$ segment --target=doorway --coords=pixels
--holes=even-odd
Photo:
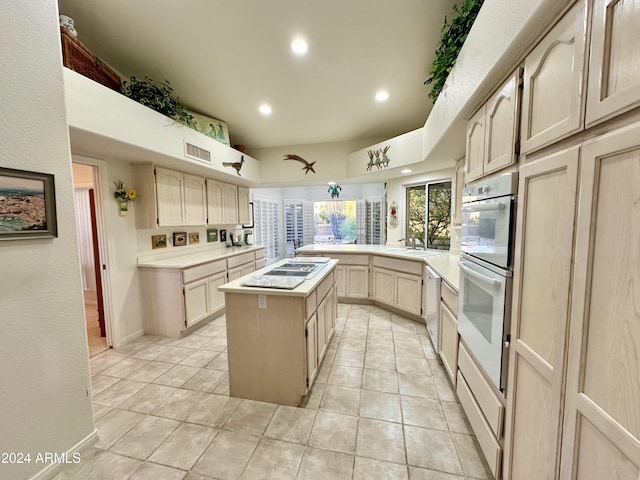
[[[105,313],[104,292],[102,278],[102,269],[105,261],[101,252],[99,237],[99,213],[100,204],[98,195],[97,166],[73,163],[73,167],[75,210],[78,245],[82,276],[87,337],[90,358],[108,349],[111,345],[109,338]]]

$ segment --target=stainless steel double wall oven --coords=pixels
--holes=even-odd
[[[487,180],[482,180],[469,185],[463,192],[461,246],[458,330],[463,341],[493,384],[503,393],[506,389],[510,323],[513,248],[515,229],[515,212],[518,178],[517,173],[506,173]]]

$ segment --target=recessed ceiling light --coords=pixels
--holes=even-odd
[[[259,112],[265,116],[267,116],[271,115],[272,111],[271,107],[268,104],[264,104],[259,107]]]
[[[413,171],[409,169],[404,169],[400,171],[402,172],[400,173],[405,174],[410,173]]]
[[[293,52],[297,55],[303,55],[307,53],[308,49],[308,45],[306,41],[302,39],[299,38],[294,40],[291,44],[291,48]]]
[[[375,100],[378,102],[383,102],[387,100],[389,96],[388,92],[381,90],[382,91],[378,91],[375,96]]]

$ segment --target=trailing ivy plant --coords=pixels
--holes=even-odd
[[[435,101],[440,93],[472,26],[483,3],[483,0],[463,0],[461,7],[454,5],[452,10],[458,15],[448,24],[446,16],[445,18],[440,41],[436,49],[435,58],[432,65],[432,69],[429,73],[430,77],[423,83],[428,84],[434,83],[428,96]]]
[[[154,80],[146,76],[141,80],[133,76],[128,81],[124,81],[122,85],[121,92],[128,97],[150,108],[171,118],[175,121],[195,129],[195,119],[180,102],[178,97],[173,97],[173,89],[169,81],[165,80],[162,82]]]

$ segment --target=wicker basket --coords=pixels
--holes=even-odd
[[[121,85],[121,78],[103,62],[93,54],[75,37],[64,27],[60,27],[62,44],[63,62],[64,66],[103,85],[116,91],[120,91]]]

